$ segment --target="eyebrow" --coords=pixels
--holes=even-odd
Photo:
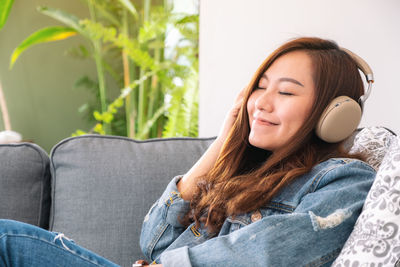
[[[304,85],[298,81],[292,78],[287,77],[283,77],[278,80],[281,82],[290,82],[298,85],[304,87]],[[266,74],[264,73],[262,76],[262,78],[266,78],[264,79],[268,80],[268,78]]]

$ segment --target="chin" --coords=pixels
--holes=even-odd
[[[267,143],[266,144],[265,140],[260,140],[260,138],[255,138],[250,135],[248,139],[249,143],[253,146],[258,148],[270,151],[274,150],[273,149],[273,148],[269,142]]]

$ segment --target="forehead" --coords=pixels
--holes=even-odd
[[[276,59],[270,66],[263,74],[262,77],[270,79],[278,79],[284,77],[292,78],[297,80],[304,84],[313,85],[313,66],[311,58],[306,52],[302,51],[294,51],[285,54]]]

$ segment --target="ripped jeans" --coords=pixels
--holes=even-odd
[[[39,266],[43,267],[50,266],[72,266],[87,267],[99,266],[116,267],[118,265],[88,250],[77,245],[70,239],[59,233],[50,232],[38,227],[25,223],[9,220],[0,220],[0,266],[11,266],[26,267]]]

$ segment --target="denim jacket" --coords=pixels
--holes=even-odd
[[[375,176],[375,172],[373,168],[361,161],[353,159],[335,159],[328,160],[317,165],[308,173],[299,177],[293,182],[287,186],[265,207],[249,213],[226,219],[218,235],[213,237],[209,236],[205,228],[196,229],[193,224],[185,228],[178,220],[179,215],[189,210],[189,203],[181,198],[176,185],[182,176],[175,177],[169,184],[159,200],[153,205],[144,220],[141,235],[140,245],[146,257],[155,263],[162,263],[164,267],[175,266],[319,266],[329,266],[339,254],[355,223],[362,209],[363,204]]]

